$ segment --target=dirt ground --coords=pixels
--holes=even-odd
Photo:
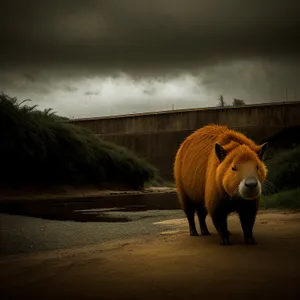
[[[235,245],[223,247],[218,244],[219,239],[208,217],[208,225],[213,235],[202,237],[189,237],[186,219],[176,219],[165,221],[172,224],[170,231],[162,232],[157,236],[143,236],[128,240],[117,241],[73,249],[4,256],[0,260],[1,299],[136,299],[223,299],[280,299],[300,299],[300,214],[271,212],[259,214],[255,227],[255,236],[259,245],[253,246],[244,246],[239,221],[235,215],[229,218],[229,230],[233,233],[232,240]]]

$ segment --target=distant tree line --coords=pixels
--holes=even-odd
[[[234,107],[238,107],[245,106],[246,104],[244,100],[240,99],[234,98],[231,105],[230,104],[228,105],[225,101],[223,95],[221,95],[218,100],[218,102],[217,106],[222,107],[230,107],[230,106]]]

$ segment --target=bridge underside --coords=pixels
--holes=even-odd
[[[70,122],[86,127],[104,139],[115,143],[125,147],[135,152],[146,159],[158,168],[162,177],[167,180],[173,180],[173,164],[175,155],[181,142],[191,133],[195,130],[208,124],[223,124],[231,128],[241,131],[258,143],[262,142],[277,134],[287,128],[300,126],[300,101],[298,102],[272,103],[255,105],[247,105],[242,107],[208,108],[204,108],[153,113],[133,115],[74,120]],[[289,136],[297,140],[299,130],[295,129],[293,134]],[[282,143],[274,138],[270,139],[271,147],[277,143]],[[281,139],[288,134],[283,133]]]
[[[191,134],[194,130],[182,130],[180,131],[169,131],[153,133],[147,133],[143,134],[139,133],[131,134],[113,134],[97,135],[105,140],[110,141],[130,149],[135,152],[140,156],[143,157],[159,169],[161,177],[167,180],[173,180],[173,165],[175,156],[179,146],[186,137]],[[232,128],[242,132],[258,143],[260,143],[281,132],[287,128],[285,127],[266,126],[264,127],[252,126],[254,127],[240,127]]]

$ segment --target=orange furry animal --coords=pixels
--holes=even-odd
[[[195,225],[194,214],[197,212],[202,235],[210,235],[205,220],[208,213],[211,217],[220,237],[220,244],[225,245],[230,244],[229,233],[227,227],[227,218],[228,214],[235,211],[239,214],[246,244],[257,244],[252,233],[255,221],[263,183],[267,175],[267,169],[262,160],[268,143],[258,145],[241,133],[229,129],[225,126],[213,125],[207,125],[192,133],[181,145],[176,155],[174,167],[174,174],[178,197],[189,223],[190,235],[194,237],[198,235]]]

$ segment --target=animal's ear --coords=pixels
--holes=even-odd
[[[265,143],[259,146],[258,149],[257,154],[260,160],[263,160],[266,149],[267,151],[268,144],[266,141]]]
[[[227,154],[226,150],[219,144],[217,142],[215,145],[215,152],[220,162],[222,162],[226,156]]]

